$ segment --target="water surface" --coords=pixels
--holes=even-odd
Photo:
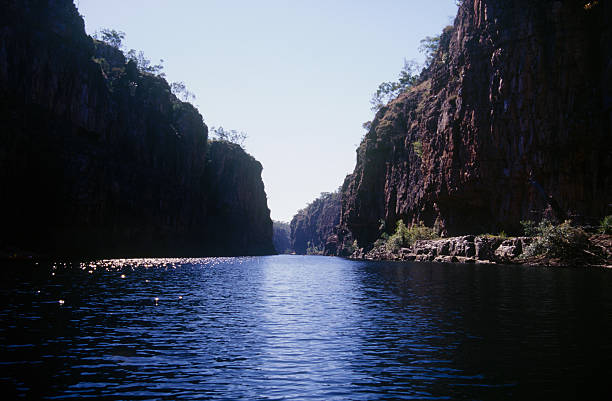
[[[205,399],[301,399],[339,400],[564,398],[577,400],[612,393],[612,271],[421,263],[361,262],[317,256],[273,256],[244,258],[117,260],[65,265],[1,262],[0,390],[12,398]]]

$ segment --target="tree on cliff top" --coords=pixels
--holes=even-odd
[[[227,141],[235,143],[244,148],[244,142],[248,137],[246,133],[241,131],[233,130],[227,130],[222,127],[223,126],[215,127],[214,126],[210,128],[210,134],[214,136],[218,140]]]
[[[96,32],[93,36],[97,40],[104,42],[113,47],[119,50],[123,48],[122,42],[125,37],[125,32],[121,31],[118,31],[114,29],[102,28]]]
[[[141,73],[148,73],[163,77],[166,75],[162,72],[164,59],[160,59],[158,64],[154,64],[145,56],[143,51],[138,51],[134,49],[130,49],[126,54],[123,49],[123,41],[126,35],[125,32],[107,28],[102,28],[93,35],[94,39],[101,41],[123,52],[127,60],[134,62]]]
[[[130,49],[126,55],[129,61],[133,61],[136,63],[138,70],[142,73],[148,73],[156,75],[161,77],[165,77],[165,73],[162,72],[163,68],[163,64],[164,60],[162,59],[159,60],[159,64],[153,64],[150,59],[146,58],[143,51],[137,51],[134,49]]]
[[[398,81],[381,83],[372,97],[370,101],[373,111],[377,111],[390,101],[417,83],[419,76],[420,65],[416,61],[412,60],[408,61],[404,59],[404,66],[400,72]]]
[[[420,41],[419,51],[425,55],[425,67],[423,68],[428,68],[432,63],[437,52],[439,48],[440,40],[440,34],[432,37],[428,36]]]
[[[180,98],[184,101],[186,102],[195,100],[196,97],[194,93],[190,92],[187,88],[184,82],[180,81],[182,82],[174,82],[170,84],[171,92],[176,96]]]
[[[404,60],[404,66],[400,72],[398,80],[391,82],[384,82],[380,84],[370,100],[372,110],[377,111],[389,102],[410,88],[418,83],[423,70],[427,69],[433,62],[435,56],[439,48],[440,42],[440,35],[428,36],[420,41],[419,51],[425,55],[425,64],[422,66],[414,60]],[[371,125],[368,121],[361,126],[368,131]]]

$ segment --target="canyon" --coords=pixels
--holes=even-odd
[[[391,234],[399,219],[409,225],[421,223],[434,228],[444,237],[504,232],[512,235],[521,235],[521,220],[548,220],[560,222],[569,219],[580,225],[596,225],[603,216],[611,214],[612,184],[612,49],[611,6],[609,2],[591,1],[466,0],[461,2],[454,23],[442,32],[438,48],[430,65],[421,73],[417,83],[379,110],[358,149],[355,169],[345,180],[341,189],[341,208],[338,225],[326,243],[340,255],[356,243],[367,252],[383,233]]]

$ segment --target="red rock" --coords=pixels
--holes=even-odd
[[[453,27],[444,31],[437,56],[420,83],[384,107],[378,112],[358,150],[355,170],[343,184],[340,232],[350,233],[349,240],[341,239],[346,244],[356,238],[360,246],[369,246],[379,235],[379,219],[384,219],[387,227],[395,227],[396,220],[403,219],[408,225],[421,221],[431,227],[436,223],[448,235],[505,231],[517,234],[521,232],[520,220],[540,220],[544,215],[561,220],[570,217],[578,224],[595,222],[611,212],[608,206],[612,197],[612,47],[612,4],[602,1],[588,11],[577,1],[475,0],[462,2]],[[416,154],[414,142],[421,142],[422,154]]]

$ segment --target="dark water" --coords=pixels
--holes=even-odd
[[[612,271],[595,270],[368,262],[321,257],[279,256],[229,259],[108,261],[74,266],[11,264],[1,262],[0,392],[7,398],[226,399],[318,399],[322,400],[469,399],[590,399],[612,395]]]

